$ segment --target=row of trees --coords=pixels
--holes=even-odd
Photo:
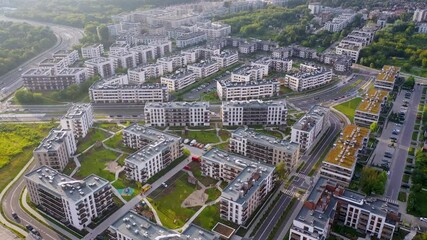
[[[385,172],[381,170],[379,170],[375,168],[365,166],[362,170],[360,180],[360,187],[362,191],[363,192],[368,195],[373,194],[381,195],[384,193],[385,189],[385,185],[387,181],[387,176]]]
[[[56,37],[50,29],[46,27],[37,27],[24,23],[17,23],[0,21],[0,75],[2,75],[43,51],[54,45],[56,41]]]

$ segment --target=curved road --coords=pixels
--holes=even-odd
[[[21,87],[23,83],[21,78],[21,74],[27,70],[32,67],[36,67],[43,59],[52,57],[52,54],[59,50],[63,50],[70,49],[74,45],[79,43],[79,39],[83,38],[83,30],[77,28],[53,24],[47,23],[43,23],[32,21],[20,19],[9,18],[4,16],[0,16],[0,21],[26,22],[32,25],[41,26],[48,26],[53,31],[57,38],[57,43],[51,48],[24,63],[0,77],[0,89],[4,89],[0,94],[0,100],[6,97]],[[22,68],[22,71],[19,71],[19,68]]]
[[[30,21],[24,20],[7,18],[1,15],[0,20],[22,22],[26,22],[33,25],[38,25],[49,26],[53,31],[57,37],[57,42],[53,47],[24,63],[16,69],[15,69],[0,77],[1,88],[7,87],[8,89],[6,95],[11,93],[22,86],[22,79],[20,79],[21,73],[30,68],[36,65],[45,58],[51,57],[54,52],[64,49],[70,49],[73,45],[78,43],[80,38],[83,36],[83,31],[80,29],[64,26]],[[55,231],[45,226],[45,225],[34,219],[22,209],[19,203],[20,196],[25,186],[23,177],[20,177],[15,184],[11,187],[3,198],[2,205],[5,216],[10,222],[16,222],[23,225],[29,224],[39,231],[44,239],[54,240],[63,239],[67,239]],[[16,221],[12,216],[12,212],[16,212],[19,217]],[[36,163],[32,162],[28,169],[31,170],[36,167]],[[17,70],[22,67],[22,72]],[[0,93],[0,97],[4,97]]]

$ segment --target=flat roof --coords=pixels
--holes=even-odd
[[[125,162],[129,162],[138,165],[139,163],[147,161],[151,159],[156,156],[164,150],[168,148],[173,142],[174,144],[174,139],[169,138],[161,138],[157,140],[141,148],[141,149],[127,157],[126,156]]]
[[[299,150],[299,144],[291,142],[287,140],[283,140],[272,136],[256,132],[253,129],[241,127],[232,132],[232,138],[236,137],[245,138],[251,141],[251,142],[255,142],[261,145],[268,146],[272,148],[279,148],[284,151],[288,153],[293,153]]]
[[[378,74],[376,80],[377,81],[382,81],[394,83],[396,79],[396,78],[400,72],[400,67],[392,66],[388,65],[384,65],[382,69]]]
[[[78,202],[88,195],[92,193],[97,191],[102,188],[109,185],[109,182],[106,180],[93,174],[88,176],[82,180],[77,180],[46,166],[42,166],[24,175],[26,178],[34,182],[48,191],[55,195],[63,197],[68,199],[74,202]]]
[[[112,60],[113,59],[102,57],[99,57],[95,58],[89,59],[85,61],[85,64],[98,64],[107,62],[111,62]]]
[[[369,90],[362,101],[356,109],[356,111],[366,112],[369,113],[377,115],[380,111],[381,110],[381,106],[384,102],[384,98],[388,96],[388,92],[383,90],[377,89],[369,89]]]
[[[199,107],[209,108],[209,102],[168,102],[162,103],[154,102],[150,102],[145,104],[145,108],[168,108],[172,109],[181,108],[195,108],[193,107],[201,108]]]
[[[236,70],[232,72],[232,74],[241,75],[246,75],[246,76],[250,75],[253,70],[263,69],[263,67],[259,66],[244,66],[240,68],[239,68]]]
[[[208,231],[194,224],[190,224],[182,233],[182,235],[183,235],[189,239],[196,240],[214,240],[219,239],[219,235],[215,234],[214,232]]]
[[[196,32],[184,34],[176,38],[176,40],[188,40],[193,38],[200,37],[206,35],[206,33],[202,31],[197,31],[199,32]]]
[[[71,133],[73,131],[70,129],[53,129],[49,132],[48,136],[43,139],[39,145],[39,146],[34,149],[34,151],[47,151],[45,152],[53,151],[57,151],[58,149],[62,144],[67,135],[67,133]]]
[[[77,104],[74,104],[69,108],[67,112],[62,118],[71,119],[77,119],[82,117],[86,112],[91,110],[91,105],[90,103],[84,104],[85,103],[81,103]]]
[[[277,85],[279,84],[277,80],[260,80],[244,82],[232,82],[231,79],[225,79],[227,80],[222,80],[218,81],[220,85],[224,87],[231,88],[235,87],[237,88],[254,86],[273,85]]]
[[[99,90],[99,89],[106,90],[126,89],[136,89],[134,90],[143,89],[167,89],[167,86],[163,84],[156,83],[152,83],[132,84],[113,84],[103,80],[99,80],[101,81],[96,81],[90,88],[90,89]]]
[[[36,68],[31,68],[27,70],[27,71],[22,74],[22,76],[51,76],[51,69],[49,68],[45,68],[40,67]]]
[[[329,152],[326,156],[324,162],[325,162],[349,169],[352,169],[357,160],[356,157],[357,151],[362,148],[364,137],[368,138],[370,130],[366,128],[355,126],[357,125],[347,125],[343,130],[339,138],[335,142],[334,146]]]
[[[282,106],[286,108],[287,105],[285,100],[279,101],[273,101],[271,100],[267,101],[263,101],[258,99],[254,99],[254,100],[233,101],[227,101],[229,102],[223,101],[222,103],[222,107],[237,107],[235,106],[242,107],[263,107],[267,108],[271,106]]]
[[[175,73],[162,77],[162,79],[177,80],[181,79],[190,75],[194,75],[195,73],[191,70],[184,69],[180,69],[176,71],[175,72]]]
[[[86,71],[86,69],[84,68],[64,68],[60,70],[59,70],[57,74],[57,75],[68,76],[66,75],[71,75],[82,72]]]
[[[179,140],[182,138],[178,136],[167,132],[164,132],[155,128],[143,126],[136,123],[135,123],[123,129],[123,132],[130,132],[130,133],[138,135],[150,140],[153,141],[159,140],[160,138],[164,139],[168,139]]]
[[[189,65],[189,66],[196,67],[205,67],[213,65],[216,65],[217,63],[217,61],[215,60],[204,60],[200,61],[200,62]]]
[[[325,116],[329,111],[329,108],[318,105],[315,105],[302,117],[291,127],[294,129],[296,129],[309,132],[316,124],[319,120]]]

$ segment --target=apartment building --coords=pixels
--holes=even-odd
[[[77,50],[58,50],[53,54],[53,58],[58,59],[65,59],[67,67],[68,66],[70,66],[79,60],[79,55]]]
[[[217,82],[217,90],[218,96],[221,100],[226,101],[238,100],[242,100],[261,99],[276,96],[279,94],[280,88],[279,83],[275,80],[252,81],[248,82],[233,82],[229,80],[221,80]]]
[[[163,57],[167,54],[170,54],[172,51],[172,42],[170,41],[162,41],[160,42],[148,44],[148,46],[151,46],[155,48],[156,53],[156,57]]]
[[[333,146],[333,147],[326,156],[322,164],[320,172],[321,176],[337,181],[346,186],[349,185],[354,174],[357,160],[359,160],[361,154],[365,153],[369,137],[370,130],[367,128],[359,127],[355,125],[347,125],[343,130]]]
[[[374,83],[375,88],[376,88],[387,91],[392,91],[394,87],[396,81],[399,76],[400,72],[400,67],[392,66],[388,65],[384,65],[379,74],[378,74]]]
[[[246,42],[244,43],[240,43],[238,47],[239,53],[246,54],[254,53],[257,49],[257,44],[254,42]]]
[[[346,27],[351,23],[353,22],[356,16],[356,14],[354,13],[343,13],[337,17],[333,18],[332,21],[325,22],[324,29],[330,32],[338,32],[342,30]]]
[[[229,145],[230,151],[247,157],[254,160],[264,162],[273,165],[275,165],[281,162],[285,163],[286,168],[289,172],[298,164],[300,153],[300,149],[299,144],[284,140],[268,135],[255,132],[253,129],[245,128],[241,127],[232,132]]]
[[[130,210],[120,217],[107,229],[108,239],[113,240],[122,240],[163,239],[195,240],[218,240],[220,239],[218,235],[212,232],[206,230],[191,223],[181,234],[159,225],[140,215],[134,211]]]
[[[82,47],[81,50],[82,56],[84,59],[97,58],[101,57],[104,53],[104,48],[103,44],[94,44],[92,45],[87,45]]]
[[[214,60],[206,60],[208,61],[203,60],[199,63],[192,64],[187,66],[187,69],[194,72],[196,76],[196,78],[204,78],[213,74],[219,71],[218,63]]]
[[[160,84],[122,84],[110,83],[106,81],[102,80],[94,83],[89,89],[89,95],[91,102],[98,103],[135,103],[158,102],[167,102],[169,99],[169,95],[167,86]]]
[[[23,80],[25,88],[26,88],[32,91],[45,91],[62,90],[71,85],[75,84],[79,84],[87,80],[89,76],[87,69],[83,68],[64,68],[57,72],[50,68],[31,68],[22,74],[21,76]]]
[[[175,55],[175,56],[160,58],[161,59],[157,59],[157,63],[162,65],[163,67],[164,72],[166,72],[171,73],[177,69],[186,67],[187,65],[187,59],[185,55]]]
[[[224,126],[258,125],[285,125],[287,120],[287,106],[285,101],[273,101],[250,100],[248,101],[237,101],[223,102],[221,106],[221,118]]]
[[[362,49],[363,48],[359,46],[351,43],[348,43],[340,42],[338,46],[336,48],[336,54],[341,55],[349,56],[351,57],[353,62],[355,63],[358,61],[360,52]]]
[[[254,67],[258,67],[263,69],[263,75],[266,76],[268,75],[270,70],[272,67],[272,63],[271,58],[266,57],[262,57],[254,61],[251,61],[250,66]]]
[[[417,8],[414,12],[413,19],[414,22],[425,22],[423,21],[427,20],[427,9],[421,9]]]
[[[201,165],[202,175],[228,182],[227,186],[222,192],[220,200],[220,217],[228,221],[241,225],[245,223],[255,211],[260,204],[261,205],[273,188],[274,180],[274,167],[270,165],[253,161],[243,156],[229,153],[216,149],[211,149],[202,156]]]
[[[83,103],[79,104],[74,104],[69,108],[67,112],[60,120],[60,124],[63,129],[71,129],[75,138],[77,142],[77,140],[86,136],[93,124],[93,117],[94,119],[93,110],[91,104],[86,104]]]
[[[287,59],[292,57],[293,55],[293,48],[291,47],[280,47],[282,48],[277,48],[272,51],[272,56],[273,58],[282,59]]]
[[[237,51],[221,51],[221,53],[220,54],[211,56],[211,59],[217,61],[219,68],[224,68],[232,65],[238,62],[239,59]]]
[[[332,80],[332,70],[321,67],[304,64],[301,64],[299,72],[293,73],[288,73],[285,77],[285,85],[294,91],[298,91],[299,92],[308,90],[319,87],[328,83]]]
[[[338,72],[346,72],[350,70],[353,62],[353,58],[351,56],[343,55],[339,55],[334,53],[330,54],[331,53],[321,54],[320,61],[328,65],[332,65],[334,70]]]
[[[85,66],[88,70],[89,75],[92,76],[98,74],[103,78],[107,78],[113,76],[115,73],[115,62],[113,58],[97,57],[99,58],[95,58],[87,60],[86,60],[84,64]]]
[[[38,67],[52,69],[54,73],[56,73],[61,70],[68,67],[68,61],[64,58],[48,58],[39,63]]]
[[[289,236],[289,240],[311,240],[328,239],[333,224],[342,224],[358,231],[379,239],[392,239],[401,217],[398,205],[374,198],[370,198],[357,192],[346,189],[338,183],[322,177],[320,177],[292,224]]]
[[[139,150],[125,159],[125,170],[127,178],[140,182],[146,182],[151,177],[161,170],[168,166],[173,161],[183,155],[182,154],[181,138],[177,136],[157,130],[157,129],[141,126],[137,124],[133,124],[123,130],[123,142],[126,146],[135,149]]]
[[[33,158],[37,161],[39,165],[48,166],[57,170],[62,171],[68,163],[70,157],[75,153],[76,149],[76,142],[71,129],[53,129],[49,132],[48,136],[41,141],[40,145],[33,150]]]
[[[378,122],[381,113],[384,109],[387,101],[388,92],[383,90],[377,89],[370,89],[364,97],[362,101],[356,109],[354,117],[354,121],[356,125],[361,126],[368,127],[374,122]]]
[[[142,45],[137,45],[139,46],[135,46],[129,49],[129,53],[130,52],[135,54],[136,64],[139,65],[143,64],[147,64],[149,60],[153,60],[156,59],[157,55],[157,51],[155,47],[154,46]]]
[[[166,103],[147,103],[144,108],[145,122],[147,126],[161,126],[159,127],[168,126],[209,126],[210,122],[210,117],[209,102],[168,102]]]
[[[207,33],[202,31],[197,31],[199,32],[188,33],[176,38],[176,44],[177,48],[183,48],[198,44],[206,41],[207,39]]]
[[[131,69],[128,70],[128,75],[129,83],[136,84],[141,84],[145,82],[146,80],[154,78],[158,78],[164,75],[163,66],[164,65],[160,64],[156,63],[157,64],[150,64]]]
[[[292,70],[293,61],[291,59],[279,58],[272,58],[270,59],[271,65],[271,69],[276,72],[288,72]]]
[[[262,66],[256,65],[258,66],[245,66],[240,68],[236,70],[231,73],[231,81],[234,82],[242,82],[259,81],[263,79],[263,77],[268,75],[268,67]]]
[[[197,49],[192,48],[192,49],[181,50],[181,55],[185,56],[186,60],[188,64],[196,63],[200,58],[200,55]]]
[[[114,68],[133,68],[137,66],[137,54],[134,52],[126,51],[128,52],[122,52],[110,53],[109,58],[113,59],[114,61]]]
[[[291,137],[291,141],[299,144],[302,152],[305,152],[309,150],[313,147],[317,140],[321,138],[330,124],[329,119],[330,110],[327,108],[319,105],[315,105],[301,118],[292,126]]]
[[[202,32],[206,33],[207,37],[210,38],[217,38],[229,36],[231,33],[231,27],[230,25],[218,22],[210,23],[211,22],[208,23],[200,24],[197,26],[197,30]]]
[[[125,41],[116,41],[116,42],[112,44],[109,48],[109,54],[115,55],[117,54],[129,52],[129,48],[130,48],[129,44]]]
[[[168,92],[172,92],[177,91],[186,87],[194,83],[195,83],[196,75],[193,71],[191,71],[184,69],[179,69],[181,70],[177,70],[175,74],[171,74],[171,75],[161,77],[161,84],[163,84],[167,85]]]
[[[132,38],[133,45],[142,45],[140,44],[147,45],[156,44],[160,43],[167,42],[169,39],[167,35],[162,33],[158,34],[154,33],[153,34],[147,33],[143,33],[145,34],[141,34],[133,35]]]
[[[31,202],[35,204],[38,208],[59,221],[70,225],[78,230],[82,230],[94,221],[93,220],[101,217],[111,211],[114,205],[111,187],[109,181],[92,174],[81,180],[77,180],[59,172],[55,169],[46,166],[42,166],[28,173],[24,176]]]

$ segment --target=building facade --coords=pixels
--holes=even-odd
[[[69,108],[67,112],[60,120],[60,124],[63,129],[71,129],[76,140],[83,138],[88,134],[89,130],[93,124],[93,117],[94,119],[93,110],[91,104],[75,104]]]
[[[174,74],[173,74],[166,76],[161,77],[161,84],[162,84],[166,85],[169,92],[174,92],[184,88],[196,82],[196,74],[192,71],[184,69],[180,69]]]
[[[169,102],[167,103],[147,103],[144,108],[145,122],[147,126],[161,126],[159,127],[168,126],[209,126],[210,122],[210,117],[209,102]]]
[[[221,80],[217,82],[217,93],[219,98],[224,101],[242,100],[261,99],[266,98],[273,97],[278,95],[280,90],[279,82],[275,80],[252,81],[246,82],[232,82],[229,80]]]

